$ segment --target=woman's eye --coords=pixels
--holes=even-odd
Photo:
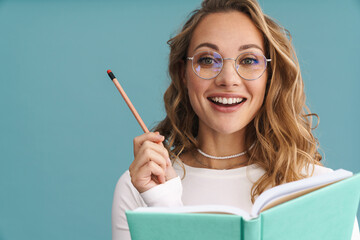
[[[258,60],[253,58],[246,58],[242,60],[241,63],[241,64],[248,65],[258,64]]]
[[[201,58],[200,58],[198,62],[199,62],[199,64],[207,65],[211,65],[215,63],[215,60],[213,58],[207,57],[203,57]]]

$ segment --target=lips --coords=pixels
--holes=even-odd
[[[208,100],[209,100],[215,104],[227,107],[228,106],[232,106],[240,104],[245,101],[246,101],[246,98],[238,97],[209,97]]]
[[[209,100],[211,107],[215,110],[219,112],[226,113],[231,113],[237,111],[247,100],[247,98],[243,97],[243,96],[231,94],[231,95],[218,94],[216,95],[212,95],[206,98]]]

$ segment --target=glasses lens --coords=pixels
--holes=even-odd
[[[222,62],[223,64],[222,58],[218,53],[210,51],[203,51],[205,52],[200,52],[195,54],[192,62],[193,64],[193,69],[198,76],[205,79],[210,79],[215,77],[220,73],[222,66]]]
[[[265,72],[266,66],[266,60],[264,56],[262,54],[254,52],[247,52],[238,56],[236,60],[236,67],[239,74],[242,78],[249,80],[254,80],[259,78]]]

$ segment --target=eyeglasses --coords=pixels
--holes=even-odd
[[[196,75],[203,79],[211,79],[217,77],[220,73],[223,67],[224,60],[234,60],[235,68],[237,72],[243,79],[248,80],[255,80],[261,77],[265,71],[267,66],[267,63],[271,61],[271,59],[267,59],[262,53],[258,52],[245,52],[240,54],[236,59],[232,58],[223,58],[219,53],[212,51],[204,51],[195,53],[193,57],[187,57],[187,60],[192,60],[192,69]]]

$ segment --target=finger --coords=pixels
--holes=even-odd
[[[139,151],[141,151],[143,147],[145,149],[149,148],[156,152],[164,157],[164,159],[168,159],[169,158],[169,154],[166,148],[162,145],[149,141],[145,141],[141,147]]]
[[[166,162],[166,158],[164,158],[164,156],[158,153],[158,152],[151,148],[145,148],[141,150],[140,150],[138,154],[138,157],[136,158],[135,159],[131,165],[131,168],[134,169],[138,169],[143,166],[147,164],[148,162],[152,161],[158,165],[163,169],[166,170],[166,166],[167,166]]]
[[[166,181],[166,175],[165,177],[166,173],[165,170],[162,168],[157,164],[152,161],[150,162],[149,163],[149,167],[151,167],[151,171],[152,175],[158,176],[157,177],[159,182],[161,183],[165,183]]]
[[[133,142],[134,152],[134,156],[135,156],[141,146],[146,140],[158,143],[158,142],[162,142],[165,138],[165,137],[159,134],[152,132],[148,132],[150,133],[145,133],[141,135],[134,138]]]
[[[151,180],[152,175],[156,176],[160,184],[165,182],[165,171],[157,164],[152,161],[150,161],[139,169],[138,176],[148,176]]]
[[[145,141],[142,145],[137,153],[133,162],[132,167],[139,167],[143,165],[148,161],[151,160],[151,157],[154,156],[152,152],[152,151],[157,153],[162,156],[163,156],[164,160],[162,162],[161,159],[158,162],[157,159],[152,159],[155,161],[160,165],[164,164],[164,168],[166,167],[167,163],[166,161],[169,157],[167,150],[163,147],[158,144],[154,143],[150,141]]]
[[[171,162],[170,158],[165,159],[167,160],[166,163],[167,168],[170,166],[172,166],[172,160]]]

